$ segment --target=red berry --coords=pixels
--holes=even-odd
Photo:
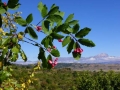
[[[42,27],[41,26],[37,26],[36,29],[39,33],[42,29]]]
[[[59,43],[60,42],[64,41],[62,39],[58,39]]]
[[[55,45],[54,47],[53,45],[52,48],[56,49]]]
[[[79,48],[76,48],[74,51],[74,52],[81,53],[83,52],[83,49]]]
[[[48,60],[49,64],[52,64],[52,61],[50,60]]]

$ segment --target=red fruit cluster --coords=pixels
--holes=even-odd
[[[83,51],[83,49],[79,48],[77,48],[73,51],[76,53],[80,53],[80,55]]]
[[[57,65],[58,58],[56,58],[53,63],[52,60],[48,60],[48,63],[52,65],[52,69],[53,68]]]
[[[63,40],[62,39],[58,39],[59,42],[63,42]]]
[[[36,29],[39,33],[42,29],[42,27],[40,26],[36,26]]]

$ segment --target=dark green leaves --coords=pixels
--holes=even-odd
[[[87,39],[79,39],[79,41],[78,39],[79,43],[88,47],[94,47],[95,45],[91,40]]]
[[[71,37],[70,36],[66,36],[62,43],[63,48],[65,46],[71,41]]]
[[[81,56],[81,54],[74,52],[72,52],[72,54],[75,60],[79,60]]]
[[[55,39],[61,39],[65,36],[55,33],[51,33],[50,36],[51,36]]]
[[[49,32],[49,27],[50,21],[46,20],[42,22],[42,29],[46,35],[47,34],[49,33],[48,30]]]
[[[73,34],[77,33],[80,27],[79,24],[77,24],[73,26]]]
[[[18,5],[20,4],[18,4],[19,0],[8,0],[8,4],[7,4],[9,8],[13,9]]]
[[[62,21],[64,19],[59,15],[50,15],[46,18],[49,20],[53,22],[54,22],[58,23]]]
[[[70,14],[65,21],[65,23],[67,23],[71,21],[73,19],[74,15],[75,14]]]
[[[26,21],[28,24],[32,22],[33,21],[33,17],[32,14],[29,14],[26,19]]]
[[[80,31],[75,34],[75,37],[80,38],[82,38],[88,34],[91,30],[91,29],[86,27],[86,28],[81,29]]]
[[[57,49],[53,49],[51,52],[52,55],[56,57],[59,57],[60,55],[59,51]]]
[[[45,52],[43,48],[41,46],[39,49],[38,59],[40,60],[41,59],[42,60],[42,64],[43,68],[47,68],[48,65],[47,60],[45,56]]]
[[[59,9],[59,7],[57,6],[53,8],[48,12],[48,15],[51,15],[56,13]]]
[[[20,53],[21,56],[24,61],[27,61],[27,57],[23,50],[21,50]]]
[[[69,22],[69,25],[74,25],[78,23],[78,20],[73,20]]]
[[[26,20],[24,20],[24,19],[20,17],[16,17],[15,19],[16,23],[17,23],[22,26],[26,26],[27,24]]]
[[[33,29],[32,27],[28,27],[25,29],[25,33],[27,33],[34,39],[38,39],[38,37],[36,33]]]
[[[74,45],[74,41],[73,38],[69,44],[68,43],[67,50],[68,54],[71,53],[72,50]]]
[[[6,11],[6,9],[1,6],[0,7],[0,14],[4,14]]]
[[[42,9],[42,10],[41,14],[44,19],[46,17],[48,12],[47,13],[47,8],[45,4]]]

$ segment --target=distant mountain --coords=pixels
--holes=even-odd
[[[80,60],[74,60],[74,58],[72,57],[61,57],[58,59],[58,63],[95,63],[108,64],[120,64],[120,57],[110,56],[109,55],[105,53],[102,53],[94,56],[88,57],[81,57]],[[33,64],[38,62],[36,61],[31,61],[29,60],[26,62],[19,60],[16,62],[14,63],[21,64]]]

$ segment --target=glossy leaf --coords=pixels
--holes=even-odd
[[[26,21],[28,24],[32,22],[33,20],[33,15],[31,14],[29,14],[26,19]]]
[[[1,6],[0,7],[0,14],[4,14],[6,11],[6,9]]]
[[[40,47],[39,50],[38,59],[41,60],[42,60],[42,64],[43,68],[47,68],[48,65],[47,60],[45,56],[45,52],[43,48]]]
[[[45,4],[42,9],[42,10],[41,14],[44,19],[46,17],[48,12],[47,13],[47,8]]]
[[[66,36],[63,41],[62,43],[62,47],[66,46],[69,42],[70,44],[71,38],[70,36]]]
[[[75,60],[79,60],[81,56],[81,54],[74,52],[72,52],[72,54]]]
[[[38,39],[38,37],[35,31],[34,31],[32,27],[27,27],[26,30],[28,30],[24,32],[28,32],[29,35],[34,39]]]
[[[8,0],[7,6],[12,9],[14,9],[18,4],[19,0]]]
[[[12,52],[15,53],[19,53],[20,51],[16,46],[12,48]]]
[[[79,39],[78,41],[79,43],[88,47],[95,47],[95,45],[91,40],[87,39]]]
[[[64,19],[59,15],[50,15],[46,18],[52,22],[54,22],[58,23],[62,21]]]
[[[65,21],[65,23],[67,23],[71,21],[73,19],[74,15],[75,14],[70,14]]]
[[[42,12],[42,10],[44,6],[45,5],[41,2],[40,2],[37,7],[40,12]]]
[[[56,13],[59,9],[59,7],[57,6],[53,8],[48,12],[48,15],[51,15]]]
[[[78,22],[78,20],[73,20],[69,22],[69,25],[76,25]]]
[[[16,17],[15,20],[15,22],[22,26],[26,26],[27,24],[26,20],[24,20],[24,19],[20,17]]]
[[[67,49],[68,54],[71,53],[71,52],[73,48],[74,43],[75,43],[73,39],[72,39],[70,43],[68,44]]]
[[[88,34],[90,34],[88,33],[92,30],[91,29],[86,27],[86,28],[81,29],[80,31],[75,34],[75,37],[80,38],[82,38]]]
[[[57,49],[53,49],[51,52],[52,55],[56,57],[59,57],[60,55],[59,51]]]
[[[27,61],[27,57],[23,50],[21,50],[20,53],[21,56],[24,61]]]
[[[55,39],[61,39],[65,36],[52,32],[54,33],[51,33],[50,36],[51,36]]]
[[[42,30],[43,30],[45,34],[49,34],[49,27],[50,21],[46,20],[42,22]]]
[[[77,33],[80,27],[79,24],[77,24],[73,26],[73,34]]]

